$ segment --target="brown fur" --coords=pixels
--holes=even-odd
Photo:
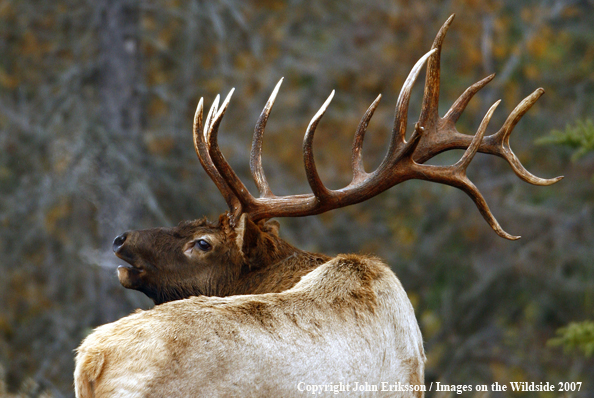
[[[130,264],[127,268],[122,266],[118,270],[119,279],[123,286],[143,292],[157,304],[198,295],[219,296],[254,293],[280,292],[294,286],[304,274],[329,259],[327,256],[304,252],[287,243],[278,236],[278,224],[274,221],[254,223],[247,218],[242,219],[242,228],[238,237],[238,228],[231,228],[227,215],[222,215],[216,225],[204,220],[186,221],[173,228],[160,228],[127,232],[125,242],[117,248],[116,255]],[[183,254],[189,244],[200,237],[205,237],[213,246],[209,252],[194,251],[196,255],[190,256]]]

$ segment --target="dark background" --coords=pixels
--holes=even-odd
[[[439,28],[452,12],[457,14],[443,47],[440,114],[470,85],[494,71],[498,76],[473,99],[457,125],[461,132],[473,134],[486,110],[496,99],[503,99],[486,133],[494,133],[519,101],[540,86],[547,92],[515,128],[511,146],[529,170],[542,177],[566,176],[551,187],[533,187],[519,180],[503,160],[478,154],[469,168],[469,176],[478,185],[504,229],[523,238],[516,242],[506,241],[492,232],[466,194],[449,187],[418,181],[406,182],[367,202],[314,217],[281,220],[281,236],[302,249],[333,254],[345,252],[375,253],[385,259],[399,276],[415,307],[426,343],[427,381],[466,384],[518,381],[583,381],[581,396],[594,396],[594,362],[579,352],[568,353],[546,344],[561,326],[593,318],[594,300],[594,157],[591,153],[571,161],[572,149],[557,145],[539,145],[535,140],[591,116],[594,99],[594,3],[582,0],[320,1],[171,0],[37,1],[1,0],[0,9],[0,396],[72,396],[73,350],[94,327],[152,305],[141,293],[124,290],[117,281],[110,241],[123,230],[175,225],[179,220],[218,215],[226,209],[224,201],[199,164],[192,145],[191,124],[196,104],[202,95],[208,108],[216,95],[237,88],[219,132],[222,150],[254,194],[248,166],[252,128],[275,83],[286,77],[268,124],[263,163],[275,194],[309,193],[302,164],[301,143],[306,125],[333,88],[338,93],[319,126],[315,142],[317,165],[327,186],[337,189],[350,181],[350,144],[359,119],[378,93],[384,96],[366,137],[364,152],[368,171],[378,165],[384,153],[399,90],[411,67],[429,48]],[[409,112],[411,127],[420,111],[424,74],[414,89]],[[463,152],[454,151],[438,156],[437,163],[453,164]]]

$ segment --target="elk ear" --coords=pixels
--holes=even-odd
[[[264,224],[262,228],[264,231],[269,233],[277,237],[279,236],[280,225],[278,221],[276,220],[269,220],[264,223]]]
[[[248,217],[245,213],[240,216],[240,220],[235,228],[236,239],[236,243],[240,251],[243,253],[244,237],[246,233],[246,223],[248,220],[249,222]]]
[[[263,244],[265,232],[266,232],[262,225],[258,225],[251,220],[248,215],[244,213],[241,216],[235,228],[236,239],[236,243],[239,249],[246,258],[261,251],[261,247]]]
[[[268,260],[276,255],[276,239],[272,237],[278,235],[278,223],[275,221],[271,223],[254,223],[247,214],[242,214],[235,228],[236,239],[236,243],[240,251],[251,267],[258,267],[258,264],[265,264]]]

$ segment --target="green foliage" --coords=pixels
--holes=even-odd
[[[565,352],[569,352],[577,350],[583,352],[586,357],[591,357],[594,353],[594,322],[590,321],[586,321],[582,322],[573,322],[565,327],[558,329],[557,333],[558,337],[548,340],[548,346],[560,346],[564,348]]]
[[[572,160],[576,161],[589,152],[594,151],[594,124],[590,118],[585,120],[577,120],[574,125],[567,124],[564,131],[554,130],[547,136],[535,141],[539,144],[551,144],[564,145],[574,149],[576,149],[572,156]]]

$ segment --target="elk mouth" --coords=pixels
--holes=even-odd
[[[133,258],[129,258],[120,254],[122,253],[115,253],[120,259],[125,260],[128,264],[122,264],[118,265],[117,269],[117,273],[118,279],[121,285],[126,288],[130,289],[141,290],[144,286],[147,275],[145,267],[143,265],[139,265]]]
[[[145,268],[137,264],[137,259],[133,256],[129,256],[119,250],[114,253],[117,257],[125,261],[128,264],[122,264],[118,265],[118,269],[125,269],[130,272],[141,273],[145,271]]]
[[[125,269],[129,271],[137,273],[141,273],[145,271],[145,270],[139,267],[129,264],[120,264],[119,266],[118,264],[118,269]]]

